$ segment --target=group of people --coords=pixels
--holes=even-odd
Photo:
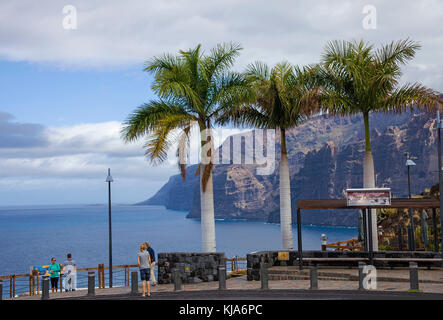
[[[75,291],[77,286],[77,268],[75,260],[72,259],[71,253],[67,253],[67,260],[62,264],[56,263],[56,258],[51,258],[51,263],[47,269],[50,277],[52,292],[58,291],[58,282],[61,274],[64,275],[63,286],[66,292],[70,291]],[[152,281],[152,285],[156,286],[157,284],[154,271],[156,263],[155,252],[149,243],[145,242],[140,245],[140,252],[137,253],[137,264],[139,268],[142,285],[142,292],[143,296],[150,296],[150,285],[149,281]]]
[[[60,277],[61,272],[64,276],[64,281],[63,285],[66,292],[70,291],[75,291],[77,283],[76,274],[77,268],[75,260],[72,259],[71,253],[67,253],[67,259],[62,265],[57,263],[56,262],[56,258],[51,258],[51,263],[47,270],[49,274],[51,283],[52,293],[58,291],[58,281]]]
[[[153,249],[149,243],[145,241],[145,243],[140,244],[140,250],[137,254],[137,264],[139,268],[142,285],[142,296],[151,296],[150,289],[150,285],[149,281],[152,281],[153,286],[156,286],[157,284],[155,277],[154,268],[156,263],[155,258],[155,253]]]

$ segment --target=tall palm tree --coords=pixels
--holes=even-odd
[[[389,43],[376,50],[372,45],[363,42],[335,41],[328,43],[323,54],[320,65],[316,68],[319,82],[322,86],[320,92],[321,105],[334,114],[347,115],[362,114],[364,119],[365,147],[363,170],[363,184],[366,189],[375,187],[374,164],[371,149],[369,123],[369,116],[371,112],[399,112],[416,107],[430,111],[436,108],[439,99],[436,92],[418,83],[399,85],[399,81],[402,74],[400,67],[413,58],[415,54],[420,48],[420,44],[407,39]],[[373,246],[374,250],[378,250],[377,231],[377,216],[372,214]]]
[[[290,177],[286,141],[286,131],[302,123],[313,111],[313,105],[308,105],[310,91],[312,83],[309,69],[295,67],[286,62],[277,64],[271,70],[265,63],[257,62],[248,66],[245,72],[246,78],[254,92],[254,96],[250,103],[244,104],[232,109],[230,114],[226,112],[225,117],[229,117],[235,124],[251,126],[258,128],[279,130],[281,139],[280,180],[280,219],[283,248],[289,250],[293,249],[291,202],[291,196]]]
[[[144,70],[154,75],[152,86],[153,91],[158,95],[158,99],[153,100],[141,106],[130,115],[124,124],[122,131],[123,138],[127,142],[133,141],[148,135],[148,140],[145,145],[147,155],[154,164],[164,161],[167,157],[167,151],[174,142],[178,143],[177,154],[180,170],[184,180],[186,176],[186,163],[192,126],[198,126],[200,130],[201,152],[201,161],[196,173],[200,178],[202,244],[203,252],[216,252],[212,172],[214,152],[213,147],[212,130],[222,112],[243,99],[248,97],[248,87],[242,74],[229,71],[242,48],[237,44],[230,43],[217,45],[206,55],[202,54],[200,45],[187,51],[180,51],[178,55],[165,54],[148,61]]]

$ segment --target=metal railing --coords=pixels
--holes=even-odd
[[[0,280],[3,280],[3,291],[1,294],[5,297],[13,298],[19,295],[27,295],[32,296],[41,294],[41,280],[42,276],[36,271],[25,274],[15,274],[4,276],[0,276]],[[87,288],[88,284],[88,272],[92,271],[96,272],[96,288],[103,289],[106,287],[106,283],[109,278],[109,268],[103,264],[99,264],[97,267],[77,268],[77,288]],[[131,271],[138,270],[138,266],[134,264],[132,265],[118,265],[112,267],[113,272],[113,286],[116,287],[120,286],[129,287],[130,285],[130,281]],[[226,264],[226,271],[233,275],[241,272],[246,269],[246,257],[225,258]],[[63,285],[63,274],[61,271],[59,281],[59,291],[64,290]]]
[[[25,274],[15,274],[4,276],[0,276],[0,280],[3,280],[3,296],[11,298],[25,294],[30,296],[35,295],[39,295],[41,290],[40,285],[42,276],[36,270],[31,273]],[[109,267],[105,267],[104,264],[100,264],[96,267],[84,268],[77,268],[77,288],[87,288],[88,272],[93,271],[97,272],[97,288],[102,289],[106,287],[105,279],[109,279],[109,275],[105,278],[106,271],[107,269],[109,273]],[[130,286],[130,273],[132,268],[137,268],[137,265],[118,265],[112,267],[113,271],[113,282],[114,286]],[[61,271],[59,279],[59,291],[63,291],[63,274]]]

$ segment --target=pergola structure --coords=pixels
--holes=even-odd
[[[371,209],[383,208],[398,209],[433,209],[433,214],[434,240],[436,244],[436,248],[438,248],[438,244],[436,216],[436,209],[440,207],[440,202],[436,199],[417,199],[391,198],[391,205],[380,205],[369,207],[348,206],[346,199],[320,199],[298,200],[297,203],[297,223],[298,243],[299,265],[302,269],[303,260],[303,255],[301,227],[301,210],[310,210],[317,209],[315,210],[344,209],[358,209],[363,211],[366,215],[364,221],[371,221]],[[364,223],[365,243],[367,243],[369,259],[372,265],[373,256],[371,223]],[[366,224],[369,229],[370,230],[366,230]]]

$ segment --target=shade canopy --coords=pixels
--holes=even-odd
[[[403,198],[391,198],[391,205],[379,205],[371,207],[373,208],[386,208],[405,209],[409,208],[414,209],[428,209],[439,208],[440,204],[439,200],[435,199],[413,199]],[[361,207],[353,206],[347,206],[347,202],[346,199],[304,199],[297,201],[297,209],[302,209],[361,209]]]

